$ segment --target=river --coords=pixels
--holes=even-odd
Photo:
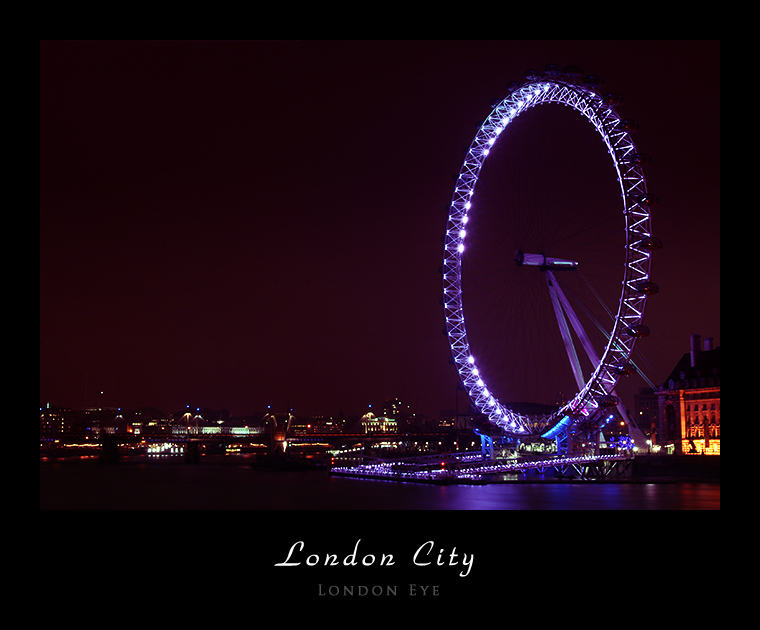
[[[720,484],[685,481],[666,483],[523,482],[480,485],[459,485],[439,486],[333,477],[323,470],[283,472],[252,470],[246,457],[202,458],[198,465],[184,464],[180,458],[157,460],[145,456],[124,458],[116,464],[104,465],[95,457],[40,461],[40,510],[445,510],[720,510]]]

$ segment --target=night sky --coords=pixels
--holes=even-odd
[[[263,41],[207,42],[42,42],[40,49],[40,403],[58,406],[109,405],[180,410],[188,404],[244,415],[267,408],[303,414],[358,414],[395,396],[431,418],[454,406],[457,379],[443,329],[440,268],[447,209],[464,153],[493,100],[505,97],[507,84],[548,63],[575,64],[606,79],[605,90],[624,95],[620,113],[641,123],[636,146],[655,160],[647,171],[648,189],[661,198],[651,225],[665,247],[655,254],[652,275],[661,292],[649,300],[645,321],[652,334],[639,345],[653,381],[660,384],[687,349],[691,332],[720,339],[719,42],[682,41]],[[633,376],[621,391],[628,407],[642,380]]]

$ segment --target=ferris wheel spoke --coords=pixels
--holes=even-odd
[[[584,386],[586,381],[583,375],[577,353],[574,346],[567,321],[561,303],[556,286],[552,281],[552,275],[548,271],[546,275],[549,292],[556,317],[568,357],[576,382],[579,392]]]

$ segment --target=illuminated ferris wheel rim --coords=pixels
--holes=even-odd
[[[443,274],[443,300],[446,329],[453,360],[461,381],[473,404],[490,422],[512,435],[548,435],[553,428],[595,413],[600,407],[610,406],[617,380],[630,369],[629,360],[637,339],[649,334],[642,322],[647,296],[658,289],[650,280],[650,257],[659,242],[651,235],[650,207],[659,201],[647,191],[644,168],[649,158],[638,153],[630,134],[638,125],[621,118],[614,107],[620,99],[613,95],[601,95],[596,91],[599,81],[593,77],[582,78],[577,70],[559,71],[553,66],[546,72],[529,71],[524,82],[513,87],[508,96],[495,106],[478,130],[463,162],[452,197],[444,240]],[[574,397],[552,414],[539,417],[518,414],[497,399],[483,379],[469,345],[463,311],[461,274],[468,222],[480,170],[492,147],[513,120],[533,106],[555,103],[571,107],[585,117],[594,127],[603,140],[612,159],[620,186],[626,237],[626,261],[619,306],[608,342],[592,374]]]

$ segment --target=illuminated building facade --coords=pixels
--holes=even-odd
[[[367,412],[361,419],[362,432],[367,433],[398,433],[398,423],[393,419],[382,416],[378,417],[371,412]]]
[[[712,338],[705,338],[704,345],[700,345],[700,335],[691,335],[691,352],[683,355],[664,384],[655,392],[658,400],[658,420],[656,430],[656,442],[663,446],[672,444],[676,454],[693,454],[720,455],[720,348],[713,348]]]
[[[288,424],[288,434],[296,436],[303,435],[333,433],[338,433],[342,432],[344,421],[330,416],[313,416],[311,417],[292,417]]]
[[[51,408],[49,404],[44,407],[40,407],[40,434],[41,438],[44,436],[59,435],[70,431],[73,424],[71,411],[66,409]]]

